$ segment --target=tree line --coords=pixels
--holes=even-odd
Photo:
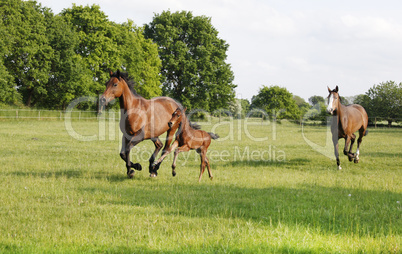
[[[164,95],[175,98],[189,108],[201,108],[212,111],[225,106],[234,99],[235,94],[233,81],[234,77],[230,65],[225,62],[228,45],[225,41],[219,38],[217,30],[212,26],[210,18],[204,16],[194,17],[191,12],[180,12],[172,13],[167,11],[155,16],[151,24],[138,28],[131,19],[121,24],[110,21],[98,5],[84,6],[74,5],[55,16],[50,8],[44,7],[34,1],[10,0],[0,0],[0,104],[22,104],[26,106],[53,109],[64,109],[75,98],[86,96],[96,96],[104,91],[109,71],[118,69],[129,73],[135,84],[136,91],[146,98]]]
[[[229,44],[220,38],[218,32],[213,26],[209,17],[197,16],[185,11],[172,13],[168,10],[155,15],[151,23],[138,28],[131,19],[121,24],[110,21],[98,5],[84,6],[74,5],[55,15],[50,8],[44,7],[34,1],[10,0],[0,0],[0,104],[11,104],[50,109],[65,109],[70,102],[76,98],[84,96],[97,96],[105,90],[104,84],[109,78],[109,70],[114,71],[118,69],[129,73],[135,84],[135,88],[139,94],[148,99],[154,97],[164,95],[176,99],[189,109],[201,109],[211,112],[225,112],[237,117],[256,115],[278,119],[290,119],[299,120],[305,117],[315,120],[326,120],[325,99],[316,95],[309,98],[308,103],[302,98],[292,94],[285,88],[278,86],[263,86],[251,100],[235,99],[234,75],[230,65],[226,61]],[[370,117],[383,117],[390,122],[401,117],[401,84],[389,81],[373,86],[365,94],[357,96],[353,101],[343,103],[357,103],[365,107]],[[96,106],[83,104],[82,108]]]

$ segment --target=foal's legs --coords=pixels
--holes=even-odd
[[[175,176],[176,174],[175,170],[176,166],[176,161],[179,153],[182,152],[186,152],[190,150],[190,149],[187,145],[183,145],[185,146],[182,146],[176,149],[174,153],[174,157],[172,165],[172,175]],[[178,145],[178,142],[176,140],[172,146],[174,146],[176,142],[177,142]]]
[[[173,137],[178,127],[178,124],[167,131],[167,137],[164,148],[163,149],[161,157],[165,158],[165,153],[166,155],[168,154],[175,149],[171,149],[169,150],[170,147],[169,147],[173,139]],[[150,170],[151,176],[153,171],[155,174],[156,175],[161,163],[163,162],[163,158],[162,160],[160,159],[156,162],[154,162],[155,157],[156,159],[157,154],[160,150],[160,147],[159,150],[155,153],[152,161],[150,160],[149,168]]]
[[[208,150],[204,148],[206,147],[201,147],[199,152],[201,159],[200,171],[199,180],[200,183],[202,175],[204,173],[205,169],[205,167],[207,167],[209,176],[212,181],[213,177],[211,172],[209,163],[208,159],[206,155],[207,151]]]
[[[176,140],[162,155],[156,162],[154,162],[152,166],[154,167],[161,164],[167,155],[171,153],[171,151],[172,151],[178,147],[178,141]]]

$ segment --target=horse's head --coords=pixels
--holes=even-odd
[[[183,109],[183,110],[178,107],[173,113],[171,118],[168,123],[169,128],[173,128],[171,127],[181,122],[184,114],[185,114],[186,108]]]
[[[329,94],[328,99],[328,101],[327,112],[331,114],[332,115],[335,113],[338,108],[338,106],[340,102],[340,97],[338,93],[338,86],[335,86],[337,87],[333,90],[332,90],[328,87]]]
[[[115,73],[111,72],[110,73],[110,77],[109,81],[106,82],[106,89],[102,95],[101,96],[99,102],[100,109],[101,109],[111,101],[116,98],[119,98],[123,94],[124,88],[127,84],[119,70],[118,69]]]

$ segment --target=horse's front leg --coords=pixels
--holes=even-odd
[[[349,144],[352,138],[352,136],[348,135],[347,135],[345,139],[344,155],[347,155],[350,162],[351,161],[352,161],[354,157],[354,154],[349,152],[348,150]]]
[[[121,159],[127,162],[126,151],[127,145],[129,141],[123,134],[122,141],[122,147],[120,153],[120,155]],[[139,171],[143,170],[141,164],[137,163],[135,163],[131,162],[131,167]]]
[[[132,163],[130,160],[130,152],[133,147],[139,143],[144,140],[144,132],[141,130],[137,132],[134,135],[127,144],[125,151],[126,162],[127,174],[129,178],[132,178],[134,175],[135,171],[130,168],[133,168],[139,170],[143,169],[139,163],[132,164]]]
[[[337,137],[333,137],[334,151],[334,153],[335,155],[338,168],[340,170],[342,169],[340,164],[339,155],[339,148],[338,139]]]

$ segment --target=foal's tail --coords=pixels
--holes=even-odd
[[[213,138],[214,140],[219,138],[219,135],[215,134],[211,132],[209,132],[207,133],[211,136],[212,140]]]

